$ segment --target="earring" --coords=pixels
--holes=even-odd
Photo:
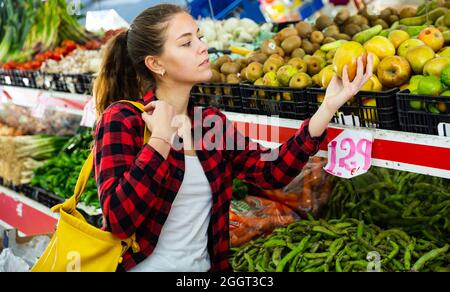
[[[162,76],[160,77],[164,77],[165,73],[165,70],[163,70],[160,75]]]

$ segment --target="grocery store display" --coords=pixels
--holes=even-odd
[[[53,49],[61,42],[68,39],[81,43],[86,43],[89,39],[90,35],[77,21],[73,15],[69,15],[66,1],[62,0],[37,1],[31,0],[21,1],[3,0],[0,6],[1,21],[0,26],[0,37],[2,41],[0,45],[0,62],[12,61],[21,62],[28,61],[34,54],[44,52]]]
[[[270,234],[275,228],[285,226],[298,220],[299,216],[290,208],[280,203],[259,197],[249,195],[240,200],[232,200],[229,213],[230,227],[230,246],[240,246],[255,238],[266,234]]]
[[[93,73],[97,72],[101,62],[101,51],[93,50],[88,50],[77,48],[70,54],[58,62],[58,61],[51,59],[43,63],[41,70],[47,73],[72,74],[76,74]]]
[[[322,272],[381,271],[387,272],[400,271],[426,271],[449,272],[450,255],[448,243],[442,245],[432,241],[414,238],[399,228],[388,229],[384,230],[373,224],[365,224],[364,221],[348,218],[328,220],[302,220],[294,223],[284,228],[277,229],[269,236],[260,238],[238,248],[234,248],[230,260],[234,271],[243,272],[301,272]]]
[[[447,166],[432,167],[447,162],[445,154],[440,154],[438,163],[422,162],[397,161],[391,157],[400,153],[382,147],[401,141],[412,145],[427,144],[438,153],[445,153],[447,140],[439,137],[416,135],[409,140],[408,135],[397,130],[426,134],[450,136],[449,130],[442,123],[450,124],[450,0],[431,0],[417,6],[385,7],[375,14],[364,8],[354,14],[343,8],[331,16],[323,14],[296,22],[258,24],[249,19],[229,18],[225,20],[197,19],[199,33],[210,48],[212,78],[207,82],[194,86],[191,95],[195,105],[217,107],[227,112],[282,117],[280,125],[275,122],[254,123],[232,113],[229,118],[247,127],[257,124],[280,129],[279,137],[265,137],[264,141],[278,143],[299,126],[298,120],[305,120],[315,113],[324,100],[326,90],[335,75],[341,77],[346,65],[350,81],[355,79],[358,56],[366,66],[369,56],[373,61],[373,75],[356,95],[340,108],[333,118],[334,123],[387,130],[374,132],[374,147],[378,147],[375,159],[386,160],[389,167],[448,177]],[[229,214],[231,255],[230,262],[233,270],[240,272],[325,271],[421,271],[450,272],[450,183],[448,179],[408,172],[373,167],[365,174],[348,180],[334,177],[323,170],[328,160],[313,156],[296,178],[283,188],[264,191],[258,186],[235,178]],[[95,35],[87,31],[67,9],[67,0],[25,1],[0,0],[0,184],[47,207],[60,203],[73,194],[78,175],[93,145],[92,129],[80,127],[82,104],[90,98],[93,80],[99,68],[104,45],[123,29],[111,30]],[[91,176],[81,197],[81,209],[87,220],[95,226],[102,226],[101,209],[95,179]],[[40,94],[36,101],[26,103],[27,88],[18,90],[19,94],[10,94],[17,87],[31,88]],[[39,103],[47,98],[41,92],[60,102],[40,107]],[[331,136],[341,128],[332,126]],[[15,211],[21,216],[22,208],[18,205]],[[429,153],[419,153],[426,158]]]
[[[73,193],[81,169],[91,150],[90,150],[93,139],[91,130],[84,130],[69,140],[64,147],[59,155],[55,156],[40,167],[34,171],[34,175],[31,181],[31,185],[39,187],[54,194],[63,198],[69,198]],[[87,205],[92,206],[96,208],[100,208],[100,204],[98,198],[96,183],[92,176],[87,183],[85,191],[81,197],[81,201]]]
[[[33,170],[41,166],[49,159],[55,156],[61,149],[68,139],[67,137],[53,136],[35,135],[33,136],[17,136],[13,137],[5,136],[0,137],[0,143],[2,151],[0,151],[0,175],[5,181],[20,185],[28,183],[31,181]]]
[[[330,199],[329,209],[325,218],[339,218],[343,216],[362,219],[366,222],[375,224],[384,228],[400,227],[409,234],[439,243],[449,243],[450,229],[450,185],[448,180],[434,177],[411,173],[395,171],[379,168],[372,168],[367,174],[348,180],[338,179]]]
[[[41,117],[35,114],[33,108],[17,105],[11,102],[0,103],[0,123],[12,128],[24,135],[34,135],[43,134],[47,135],[68,136],[74,135],[79,127],[81,119],[80,115],[77,115],[60,111],[52,107],[47,107],[45,111],[43,112]]]
[[[289,183],[288,185],[281,189],[273,190],[260,190],[260,195],[283,204],[289,207],[302,217],[306,217],[308,213],[317,218],[321,216],[324,208],[328,203],[334,184],[334,178],[322,169],[327,165],[327,159],[319,157],[312,157],[302,170],[300,174]]]
[[[199,31],[202,36],[204,41],[209,45],[207,46],[221,50],[229,49],[232,46],[240,46],[243,44],[254,44],[271,35],[273,24],[269,23],[265,23],[260,25],[248,18],[240,19],[232,17],[223,21],[215,21],[211,19],[206,19],[198,20],[197,23],[199,27]]]

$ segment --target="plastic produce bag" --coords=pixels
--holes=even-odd
[[[333,177],[323,170],[323,168],[327,163],[327,159],[319,157],[312,157],[302,171],[292,182],[282,189],[276,190],[262,190],[261,195],[275,201],[282,203],[296,211],[300,216],[305,217],[310,213],[317,218],[326,204],[327,204],[330,198],[334,182]]]
[[[11,268],[20,270],[9,270],[12,271],[24,271],[23,268],[27,265],[27,269],[25,271],[27,271],[36,263],[38,259],[44,252],[46,248],[50,242],[50,236],[46,235],[41,235],[30,237],[17,237],[17,229],[12,229],[8,230],[5,230],[3,236],[3,243],[6,248],[2,251],[9,250],[4,257],[3,267],[9,269]],[[0,263],[0,272],[2,268],[1,260]],[[15,266],[11,266],[12,263]]]
[[[15,256],[11,249],[7,248],[1,252],[0,257],[0,272],[28,272],[30,268],[28,264],[22,259],[19,257]]]
[[[285,205],[263,198],[252,196],[248,196],[241,200],[232,199],[230,210],[230,240],[233,247],[242,245],[256,237],[270,233],[276,228],[285,226],[301,218],[295,213],[295,212]]]
[[[0,103],[0,123],[4,124],[7,126],[14,128],[22,134],[25,135],[46,134],[51,135],[68,136],[75,135],[78,128],[79,128],[81,120],[81,116],[75,114],[62,112],[55,109],[56,108],[49,107],[45,110],[42,117],[36,117],[33,113],[33,109],[28,107],[20,106],[10,102],[5,103]]]

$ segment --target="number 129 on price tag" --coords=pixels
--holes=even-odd
[[[351,178],[365,173],[370,169],[372,162],[372,151],[373,137],[371,133],[362,131],[345,130],[328,144],[328,163],[324,168],[327,172],[333,175],[344,178]]]

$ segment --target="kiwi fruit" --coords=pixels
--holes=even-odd
[[[386,22],[386,21],[380,18],[378,19],[374,22],[374,25],[381,25],[383,29],[388,29],[389,27],[389,26]]]
[[[345,26],[343,32],[348,35],[350,36],[354,36],[356,34],[361,31],[361,27],[358,25],[351,23],[346,25]]]
[[[227,75],[227,79],[226,82],[232,84],[238,84],[240,82],[240,78],[236,75],[238,74],[231,74]]]
[[[327,37],[323,40],[323,44],[331,43],[337,40],[332,37]]]
[[[283,57],[285,56],[285,52],[284,51],[281,47],[277,47],[276,50],[276,54],[281,55],[279,56]]]
[[[314,31],[314,33],[313,31],[310,37],[310,39],[312,43],[321,44],[323,42],[324,38],[324,36],[322,32],[318,31]]]
[[[369,15],[369,17],[367,19],[369,20],[370,24],[374,24],[372,23],[375,22],[379,17],[376,15]]]
[[[309,38],[311,34],[313,31],[312,27],[309,23],[302,21],[301,21],[297,23],[295,27],[299,36],[303,39],[305,38]]]
[[[257,62],[261,64],[264,64],[268,57],[268,55],[263,53],[252,53],[248,59],[249,60],[247,60],[249,64],[253,62]]]
[[[299,48],[295,49],[291,54],[292,59],[293,58],[297,57],[299,58],[303,58],[306,54],[306,52],[302,49],[304,48]]]
[[[387,22],[388,22],[389,18],[392,14],[391,10],[389,9],[391,8],[386,8],[384,9],[380,12],[379,17],[380,18]]]
[[[287,28],[284,28],[280,31],[277,34],[281,43],[288,38],[292,36],[298,36],[297,30],[295,28],[289,27],[285,27]]]
[[[229,55],[224,55],[220,57],[216,60],[215,64],[219,70],[224,63],[232,62],[232,60]]]
[[[261,51],[266,54],[269,55],[276,53],[277,53],[277,47],[278,47],[276,43],[273,39],[268,39],[264,40],[261,46]]]
[[[325,38],[326,37],[332,37],[337,34],[340,33],[339,27],[336,25],[332,25],[326,28],[322,31]]]
[[[368,26],[370,25],[363,24],[365,25],[360,26],[361,30],[362,31],[366,30],[372,27]]]
[[[390,21],[387,23],[392,24],[395,22],[399,20],[399,16],[395,15],[390,15],[389,20]]]
[[[218,70],[214,69],[210,70],[212,71],[212,76],[210,80],[210,82],[215,83],[220,83],[222,81],[221,76]]]
[[[238,60],[234,61],[240,65],[240,69],[242,70],[243,68],[247,67],[248,63],[248,60],[244,58],[240,59],[236,59]]]
[[[416,16],[417,10],[417,8],[410,6],[402,8],[399,14],[400,19],[402,19]]]
[[[334,37],[338,40],[345,40],[350,41],[351,39],[351,37],[349,35],[342,33],[339,34]]]
[[[321,15],[321,16],[317,18],[316,23],[315,25],[317,29],[321,31],[327,27],[334,24],[333,20],[329,17],[326,15]]]
[[[394,8],[395,7],[390,7],[391,13],[393,15],[399,16],[399,12],[398,9]]]
[[[368,19],[360,15],[354,15],[350,17],[345,24],[347,24],[352,23],[360,26],[364,24],[367,24],[368,26],[369,22]]]
[[[240,72],[241,70],[240,64],[239,64],[235,62],[226,62],[228,63],[224,63],[221,67],[221,72],[227,75],[232,74],[236,74]]]
[[[280,46],[282,41],[281,40],[281,36],[277,34],[278,35],[276,35],[272,38],[276,45],[279,46]]]
[[[321,45],[317,43],[312,43],[313,47],[313,53],[319,50],[320,50]]]
[[[246,73],[247,67],[246,67],[242,69],[239,75],[239,77],[242,81],[246,81],[247,79],[247,77]]]
[[[345,23],[349,18],[350,17],[350,13],[348,9],[345,8],[339,11],[334,19],[334,22],[339,25],[341,25]]]
[[[309,40],[305,39],[302,42],[302,48],[305,52],[307,54],[313,54],[315,50],[314,51],[314,47],[313,45]]]
[[[294,50],[301,47],[302,42],[301,38],[297,35],[295,35],[287,38],[282,42],[281,47],[287,55],[291,54]]]

